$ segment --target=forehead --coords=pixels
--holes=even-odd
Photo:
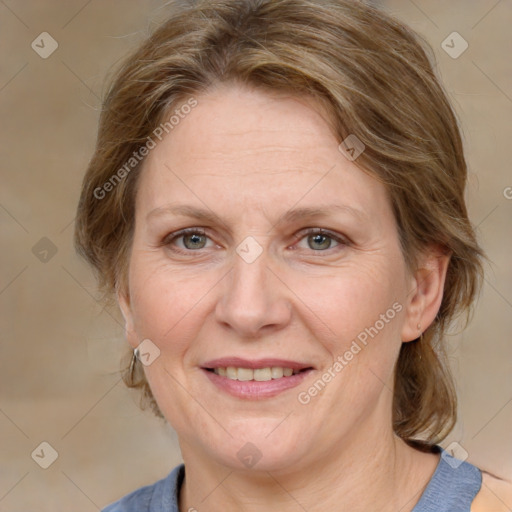
[[[180,198],[198,205],[202,202],[215,209],[234,208],[264,207],[266,211],[288,209],[299,201],[301,206],[340,203],[373,213],[388,207],[384,186],[345,158],[338,149],[339,142],[331,129],[326,115],[312,99],[280,94],[234,86],[222,86],[196,98],[197,104],[149,154],[143,168],[137,200],[137,209],[143,213]]]

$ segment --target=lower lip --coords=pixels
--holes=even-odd
[[[212,383],[223,391],[235,397],[254,400],[270,398],[299,385],[313,370],[309,369],[288,377],[284,377],[267,381],[243,381],[233,380],[210,371],[202,369]]]

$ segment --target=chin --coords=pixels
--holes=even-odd
[[[276,428],[275,419],[269,429],[269,421],[257,422],[249,426],[245,420],[243,428],[229,430],[233,437],[222,436],[223,442],[208,445],[207,448],[212,458],[220,463],[237,471],[241,470],[258,471],[278,471],[297,466],[304,457],[308,451],[304,446],[305,441],[298,431],[295,435],[288,426],[280,431],[281,426]],[[209,440],[213,439],[209,435]]]

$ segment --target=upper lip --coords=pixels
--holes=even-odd
[[[290,368],[296,370],[301,370],[314,367],[310,364],[276,358],[269,358],[255,359],[251,360],[238,357],[225,357],[208,361],[202,365],[203,368],[210,369],[232,367],[246,368],[255,369],[271,367],[277,367]]]

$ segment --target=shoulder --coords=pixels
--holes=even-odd
[[[482,485],[471,506],[471,512],[510,512],[512,509],[512,482],[498,477],[482,470]]]
[[[102,512],[149,512],[150,508],[149,507],[155,488],[158,484],[154,484],[139,489],[129,494],[112,504],[103,509]]]
[[[148,485],[134,491],[112,504],[102,510],[102,512],[149,512],[152,499],[156,489],[160,485],[161,480],[152,485]]]
[[[168,476],[151,485],[140,488],[122,498],[103,509],[101,512],[178,512],[177,500],[180,486],[184,477],[184,465],[182,464],[174,468]]]

